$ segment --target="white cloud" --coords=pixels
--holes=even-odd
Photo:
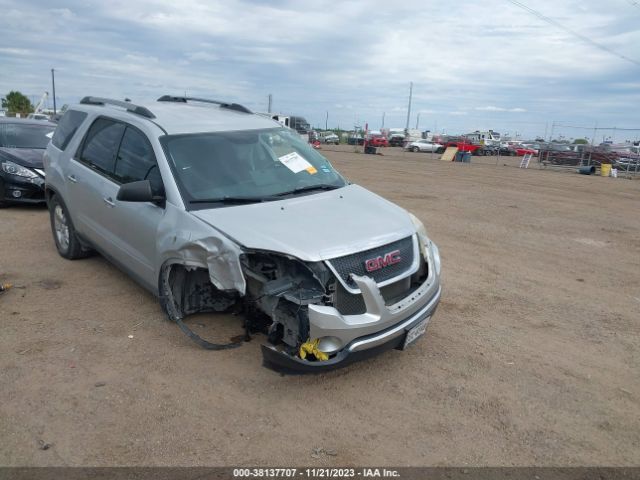
[[[508,108],[493,106],[485,106],[481,107],[475,107],[475,110],[479,111],[496,112],[526,112],[526,109],[520,107]]]

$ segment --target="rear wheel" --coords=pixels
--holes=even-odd
[[[55,244],[59,254],[63,257],[69,259],[76,259],[86,257],[89,253],[83,249],[81,244],[77,237],[76,233],[66,208],[57,196],[53,196],[49,202],[49,207],[51,226]]]

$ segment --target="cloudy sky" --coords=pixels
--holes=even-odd
[[[635,0],[521,0],[524,4],[561,25],[551,25],[507,0],[440,2],[425,0],[390,2],[357,0],[304,2],[289,0],[152,0],[68,1],[0,0],[0,96],[15,88],[37,101],[44,91],[51,91],[50,68],[56,68],[57,104],[71,103],[88,94],[150,102],[162,94],[184,94],[236,101],[256,111],[266,111],[268,94],[273,94],[273,111],[305,116],[313,125],[324,126],[328,111],[328,127],[352,128],[354,124],[380,128],[384,114],[386,127],[405,127],[409,82],[413,82],[414,97],[410,126],[418,128],[456,133],[487,128],[524,136],[560,134],[570,137],[591,136],[592,130],[572,129],[561,125],[640,128],[640,3]],[[640,130],[615,132],[618,137],[639,138]],[[569,33],[567,29],[591,40],[595,45]],[[598,131],[598,137],[614,133]]]

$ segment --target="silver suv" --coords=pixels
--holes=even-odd
[[[158,297],[168,317],[201,346],[211,349],[235,348],[242,343],[214,344],[199,337],[182,322],[185,317],[196,312],[219,312],[241,307],[247,336],[260,331],[267,336],[262,346],[265,365],[291,370],[318,371],[343,365],[388,348],[405,348],[423,334],[440,298],[440,256],[423,225],[414,215],[342,177],[329,162],[295,133],[272,120],[253,114],[242,105],[199,99],[164,96],[148,106],[89,96],[67,110],[45,155],[46,194],[54,240],[60,255],[71,260],[98,251]]]

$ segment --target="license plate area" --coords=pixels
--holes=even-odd
[[[403,350],[412,344],[425,333],[427,327],[431,317],[427,317],[421,321],[407,332],[404,343],[402,348]]]

